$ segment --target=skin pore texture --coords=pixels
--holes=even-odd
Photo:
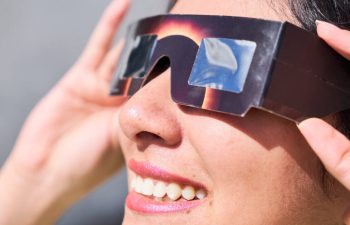
[[[241,118],[180,106],[172,102],[170,94],[170,69],[155,78],[139,91],[122,107],[119,118],[121,129],[119,137],[127,165],[132,161],[145,162],[169,172],[203,184],[208,192],[201,205],[187,211],[168,214],[145,214],[126,208],[124,225],[162,224],[239,225],[329,225],[342,224],[342,213],[347,205],[343,197],[345,190],[335,182],[332,191],[335,197],[328,197],[321,186],[321,164],[300,133],[294,123],[258,110],[251,110],[245,118]],[[204,0],[180,0],[174,7],[171,13],[178,14],[196,14],[240,16],[293,22],[286,9],[281,13],[269,3],[259,0]],[[129,170],[129,186],[135,174]]]

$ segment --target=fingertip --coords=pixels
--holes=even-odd
[[[114,0],[110,3],[110,7],[114,7],[125,8],[129,6],[130,2],[130,0]]]
[[[113,0],[110,4],[107,10],[113,11],[115,14],[115,11],[126,11],[130,5],[131,0]]]
[[[80,59],[80,64],[93,69],[97,69],[109,50],[118,29],[122,22],[127,12],[129,6],[130,0],[113,0],[105,10],[85,50]]]
[[[130,0],[113,0],[105,10],[105,11],[103,14],[107,20],[104,20],[112,24],[119,24],[121,19],[122,19],[127,12],[128,9],[130,4]]]
[[[330,23],[324,21],[316,20],[317,33],[319,37],[321,37],[323,39],[328,40],[336,33],[340,31],[341,31],[341,29],[334,25]]]
[[[334,135],[334,128],[330,125],[321,119],[317,118],[312,118],[305,120],[298,124],[298,127],[300,131],[306,139],[311,146],[315,148],[316,146],[323,142],[321,141],[327,139]]]
[[[322,126],[325,122],[322,120],[318,118],[310,118],[308,119],[307,119],[301,122],[297,125],[299,129],[304,130],[313,130],[317,127],[321,125]]]
[[[342,29],[330,23],[322,21],[317,20],[316,22],[317,28],[317,33],[320,38],[324,40],[327,44],[344,57],[349,60],[350,60],[350,33],[348,30]]]

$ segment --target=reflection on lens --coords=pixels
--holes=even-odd
[[[241,93],[243,89],[256,48],[256,43],[251,41],[220,38],[204,38],[201,44],[194,63],[190,77],[188,81],[189,85],[204,87],[228,91],[235,93]]]
[[[122,78],[129,78],[127,77],[139,78],[143,77],[146,73],[150,62],[151,57],[156,41],[157,35],[141,35],[143,36],[138,36],[134,39],[126,44],[124,52],[122,57],[120,60],[120,66],[117,72],[117,77]]]

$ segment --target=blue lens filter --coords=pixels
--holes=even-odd
[[[243,91],[244,87],[257,45],[255,42],[244,40],[239,40],[223,38],[204,38],[201,43],[188,81],[189,85],[204,87],[236,93],[240,93]]]

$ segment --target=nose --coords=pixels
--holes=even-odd
[[[173,146],[177,144],[181,141],[181,128],[178,117],[180,111],[176,104],[171,100],[170,85],[170,68],[164,72],[147,83],[147,84],[131,97],[121,110],[119,116],[119,120],[121,131],[128,138],[139,146],[146,147],[151,144]]]

